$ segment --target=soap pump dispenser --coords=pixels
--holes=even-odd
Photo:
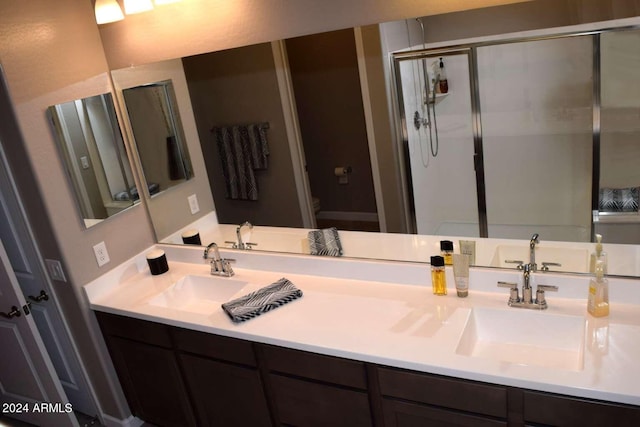
[[[597,261],[599,260],[603,261],[603,268],[604,274],[607,274],[607,253],[603,251],[602,239],[602,235],[596,233],[596,240],[595,251],[591,254],[590,263],[590,272],[595,274],[595,269]]]
[[[604,317],[609,315],[609,308],[608,281],[604,276],[604,262],[601,260],[596,260],[595,273],[591,280],[589,285],[587,309],[588,312],[595,317]]]
[[[446,72],[444,63],[443,58],[440,58],[439,61],[439,93],[445,94],[448,93],[449,88],[448,85],[447,73]]]

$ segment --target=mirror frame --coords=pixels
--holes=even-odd
[[[50,123],[52,132],[68,183],[72,191],[77,213],[84,229],[89,229],[131,208],[140,204],[140,200],[132,198],[130,190],[135,184],[136,169],[132,163],[132,157],[126,141],[118,115],[115,96],[110,92],[100,94],[55,105],[48,107],[46,113]],[[58,110],[64,106],[78,102],[82,102],[98,98],[103,104],[108,115],[108,124],[114,151],[117,157],[121,177],[126,187],[123,191],[128,193],[129,200],[120,201],[114,199],[114,195],[110,194],[112,202],[131,202],[112,214],[108,214],[108,206],[103,206],[107,212],[106,218],[85,218],[83,203],[81,199],[80,191],[71,162],[71,154],[68,149],[67,130],[64,119],[60,117]],[[95,178],[99,181],[98,172],[92,161],[86,168],[92,167]],[[127,159],[130,177],[128,177],[123,165],[124,157]],[[104,171],[105,166],[102,159],[100,159],[100,170]],[[87,145],[86,138],[83,145]],[[100,158],[100,151],[96,154]]]

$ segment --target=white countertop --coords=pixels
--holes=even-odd
[[[560,285],[560,292],[547,294],[549,308],[540,315],[567,315],[582,317],[585,323],[583,367],[578,370],[515,364],[496,360],[461,355],[455,352],[473,308],[531,312],[507,306],[508,290],[495,287],[497,280],[518,280],[517,272],[494,269],[472,269],[469,298],[457,298],[451,271],[447,271],[449,296],[435,296],[431,292],[429,266],[424,264],[336,259],[302,256],[264,254],[229,251],[222,254],[236,259],[235,276],[218,280],[242,281],[248,283],[227,298],[232,300],[286,276],[302,291],[303,297],[248,321],[234,324],[217,304],[199,313],[152,305],[148,302],[185,275],[209,275],[209,265],[201,262],[201,248],[158,246],[167,252],[170,270],[163,275],[151,276],[141,254],[84,287],[92,309],[221,335],[412,370],[569,395],[640,405],[640,281],[617,279],[611,281],[611,315],[603,319],[595,319],[586,312],[587,276],[536,274],[539,283]],[[597,332],[600,348],[594,344]]]

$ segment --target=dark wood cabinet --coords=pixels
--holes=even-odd
[[[405,370],[226,337],[98,312],[97,316],[125,394],[135,416],[159,426],[268,426],[272,425],[305,426],[386,426],[390,427],[437,426],[570,426],[640,426],[640,407],[577,398]]]
[[[383,401],[384,425],[387,427],[416,427],[433,426],[446,427],[450,426],[475,427],[489,427],[508,426],[507,422],[503,420],[496,420],[483,417],[476,415],[457,412],[435,407],[385,398]]]
[[[533,391],[524,391],[524,419],[527,424],[575,427],[599,427],[603,426],[630,427],[640,426],[640,407],[636,406],[617,404],[609,402],[602,402]]]
[[[139,418],[159,426],[175,427],[180,426],[195,426],[196,424],[174,351],[170,347],[170,339],[167,326],[155,323],[123,318],[107,314],[98,313],[98,318],[115,368],[132,413]]]
[[[264,388],[258,368],[252,342],[177,328],[172,328],[172,333],[187,387],[191,395],[199,426],[220,427],[271,426],[272,422]]]
[[[258,373],[254,370],[239,366],[185,354],[180,354],[180,361],[184,371],[184,376],[187,387],[193,398],[193,403],[198,421],[198,425],[203,427],[236,426],[240,427],[249,426],[271,426],[269,411]]]
[[[507,425],[508,407],[508,393],[506,387],[458,379],[391,368],[379,367],[377,373],[379,387],[383,400],[383,411],[386,426],[395,426],[400,427],[426,425],[493,426]]]
[[[279,347],[262,345],[261,350],[262,359],[268,373],[268,380],[279,419],[282,424],[297,426],[338,426],[353,427],[374,425],[370,408],[365,364],[357,361],[321,355]]]

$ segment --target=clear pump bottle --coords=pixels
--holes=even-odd
[[[608,287],[609,289],[608,281],[604,275],[604,261],[597,259],[595,267],[595,273],[589,284],[589,289],[587,309],[590,314],[596,317],[604,317],[609,315],[609,302]]]

